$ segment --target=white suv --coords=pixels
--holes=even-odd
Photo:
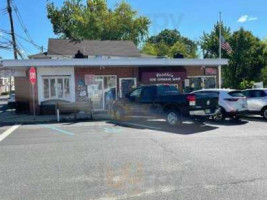
[[[221,121],[228,117],[235,119],[239,119],[239,117],[247,113],[248,111],[248,106],[246,97],[244,96],[242,92],[238,90],[224,89],[205,89],[196,91],[192,92],[194,93],[204,93],[208,94],[211,93],[215,93],[218,95],[219,99],[219,108],[216,113],[213,117],[214,120]]]
[[[262,115],[264,119],[267,119],[267,89],[250,89],[248,90],[244,90],[243,93],[247,98],[249,113],[252,114],[257,114]]]

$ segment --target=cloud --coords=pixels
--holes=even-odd
[[[248,15],[244,15],[240,17],[237,22],[242,23],[244,23],[250,21],[255,21],[259,19],[257,17],[253,17]]]

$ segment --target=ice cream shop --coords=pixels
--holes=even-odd
[[[228,61],[224,59],[176,59],[142,56],[132,41],[88,41],[72,42],[68,40],[54,39],[49,39],[48,51],[40,54],[30,56],[28,60],[2,60],[0,66],[6,68],[15,70],[15,92],[16,104],[23,112],[27,111],[31,112],[32,102],[32,93],[36,94],[35,102],[37,113],[43,113],[42,106],[47,102],[63,101],[72,102],[91,101],[95,111],[102,111],[107,109],[110,102],[115,99],[124,97],[124,95],[139,85],[158,84],[170,84],[175,86],[182,92],[189,92],[193,90],[204,88],[213,88],[218,87],[218,66],[228,65]],[[37,80],[36,84],[32,87],[29,81],[29,71],[30,67],[36,67]]]

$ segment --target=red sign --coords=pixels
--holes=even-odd
[[[217,70],[214,68],[205,68],[205,75],[217,75]]]
[[[29,79],[32,85],[34,85],[35,84],[37,79],[36,76],[36,69],[33,67],[31,67],[29,71]]]

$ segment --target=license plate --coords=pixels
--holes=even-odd
[[[206,109],[205,112],[206,114],[210,114],[211,113],[210,109]]]

